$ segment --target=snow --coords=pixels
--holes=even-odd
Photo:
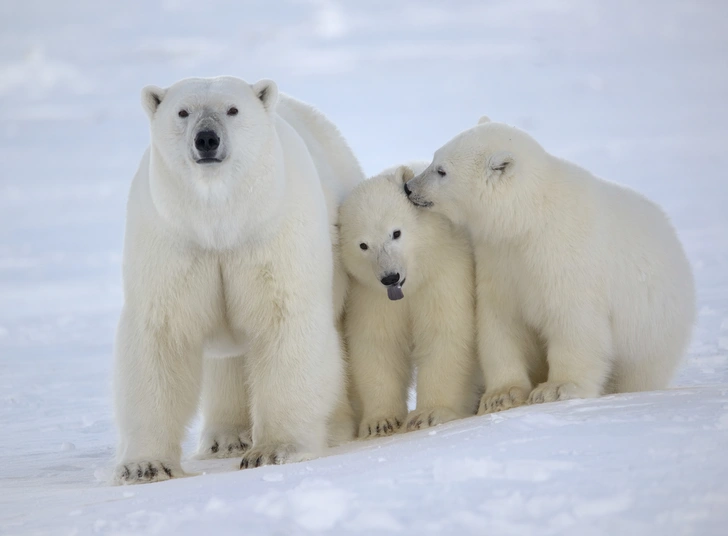
[[[0,412],[0,534],[429,534],[720,535],[728,524],[728,214],[728,122],[727,5],[717,2],[595,0],[418,2],[306,0],[259,3],[131,0],[123,3],[29,0],[0,3]],[[116,437],[110,399],[112,339],[122,300],[120,274],[125,202],[129,183],[148,139],[148,127],[138,99],[145,84],[167,85],[184,76],[209,76],[225,73],[249,79],[274,78],[283,90],[320,107],[342,130],[369,174],[404,160],[430,157],[435,148],[485,114],[527,129],[551,151],[642,192],[662,205],[673,220],[693,264],[698,290],[698,320],[688,355],[669,390],[527,407],[450,423],[431,430],[346,445],[315,461],[238,471],[237,460],[192,460],[198,423],[191,424],[184,467],[198,476],[136,487],[108,486]]]

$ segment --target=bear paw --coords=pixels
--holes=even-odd
[[[249,449],[252,443],[249,434],[247,430],[223,429],[219,429],[212,431],[203,431],[200,442],[195,458],[200,459],[239,457]]]
[[[258,467],[265,465],[280,465],[285,463],[302,461],[307,458],[300,453],[296,447],[292,445],[282,444],[272,444],[251,447],[243,456],[240,465],[240,469],[244,469]]]
[[[506,390],[491,392],[486,392],[481,399],[478,411],[478,415],[493,413],[517,407],[525,404],[527,397],[527,392],[519,387],[512,387]]]
[[[422,410],[415,410],[410,413],[407,418],[405,428],[407,432],[435,426],[457,419],[459,416],[453,411],[447,408],[442,407]]]
[[[147,461],[123,463],[116,466],[114,473],[114,483],[118,485],[137,484],[156,482],[167,480],[172,478],[186,476],[180,466],[166,462],[158,461]]]
[[[382,437],[394,434],[402,425],[402,420],[396,417],[382,417],[378,418],[368,419],[362,421],[359,431],[358,439],[365,439],[373,437]]]
[[[561,401],[577,398],[583,398],[588,396],[580,392],[582,391],[573,382],[546,382],[537,386],[530,394],[528,401],[529,404],[534,404]]]

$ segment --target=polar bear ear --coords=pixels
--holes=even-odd
[[[257,82],[251,86],[254,93],[260,100],[267,111],[274,109],[278,100],[278,90],[277,85],[273,80],[264,79]]]
[[[154,85],[150,85],[142,88],[142,105],[148,116],[151,120],[162,101],[166,93],[166,90]]]
[[[399,187],[402,187],[405,183],[414,178],[414,172],[409,166],[403,165],[397,168],[394,173],[391,177],[392,182]]]
[[[478,125],[480,125],[491,122],[490,118],[489,117],[484,115],[484,116],[481,117],[478,122]]]
[[[487,163],[489,172],[503,174],[514,164],[514,155],[508,151],[500,151],[490,156]]]

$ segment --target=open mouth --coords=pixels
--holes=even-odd
[[[395,284],[388,286],[387,289],[388,298],[393,301],[399,300],[405,297],[402,291],[402,287],[406,280],[406,278]]]
[[[217,158],[206,157],[208,158],[201,158],[197,160],[196,159],[196,163],[200,164],[204,164],[219,163],[223,161],[222,160]]]
[[[429,201],[420,201],[411,197],[409,199],[411,203],[418,207],[424,208],[428,208],[433,206],[433,203]]]

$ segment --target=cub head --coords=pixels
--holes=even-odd
[[[527,224],[529,207],[534,198],[534,184],[538,181],[539,171],[545,167],[547,154],[536,141],[523,131],[504,124],[490,122],[487,117],[482,117],[478,125],[461,133],[435,152],[432,162],[424,171],[405,183],[405,192],[413,205],[443,214],[456,224],[466,225],[475,234],[481,233],[510,235],[520,233]]]
[[[408,260],[412,259],[416,242],[418,210],[408,201],[403,189],[404,183],[414,177],[412,169],[406,166],[401,166],[395,170],[382,173],[359,184],[340,207],[340,240],[343,262],[349,274],[362,284],[379,292],[387,293],[390,299],[395,300],[404,297],[402,288],[408,277]]]
[[[196,178],[213,178],[233,166],[244,171],[259,154],[273,128],[273,123],[268,116],[274,111],[278,96],[277,84],[269,80],[263,80],[251,85],[238,78],[225,76],[213,78],[191,78],[182,80],[165,89],[154,86],[146,86],[142,91],[142,105],[150,120],[151,138],[154,156],[162,159],[164,165],[178,176],[192,176]]]

